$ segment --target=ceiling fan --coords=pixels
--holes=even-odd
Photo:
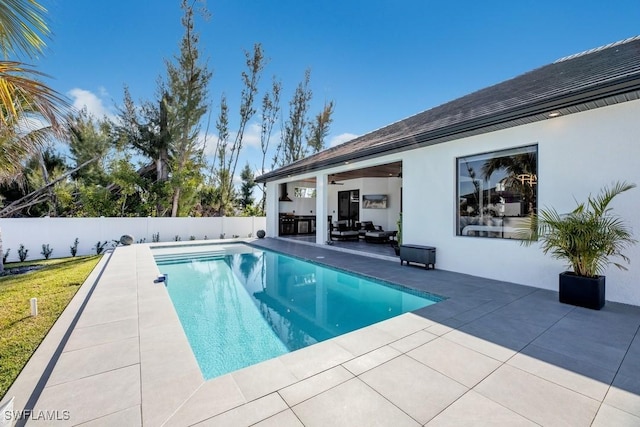
[[[331,185],[344,185],[344,183],[337,182],[334,180],[332,180],[328,183]]]

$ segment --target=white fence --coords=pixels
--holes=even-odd
[[[28,260],[45,258],[41,254],[43,244],[47,244],[53,249],[52,258],[60,258],[70,256],[70,248],[74,242],[75,238],[79,238],[78,255],[95,254],[96,243],[107,241],[109,247],[114,240],[118,240],[124,234],[132,235],[136,242],[143,241],[151,243],[155,234],[159,235],[159,242],[175,241],[178,237],[181,241],[241,237],[255,237],[257,230],[266,229],[266,217],[159,218],[155,217],[139,218],[120,218],[110,217],[88,218],[46,218],[20,218],[0,219],[0,234],[4,251],[10,250],[7,262],[18,261],[18,248],[22,243],[28,251]]]

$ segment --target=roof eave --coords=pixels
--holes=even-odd
[[[256,182],[267,182],[340,165],[347,161],[364,160],[384,154],[388,154],[422,147],[452,140],[464,134],[475,135],[492,131],[497,126],[501,125],[505,128],[515,126],[523,119],[531,118],[530,123],[546,119],[549,112],[568,108],[602,99],[636,91],[640,91],[640,75],[634,74],[611,81],[606,81],[588,88],[543,99],[538,102],[531,103],[493,114],[418,134],[407,136],[343,155],[339,155],[328,159],[296,167],[292,165],[269,172],[256,178]]]

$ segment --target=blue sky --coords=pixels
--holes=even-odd
[[[251,50],[254,43],[261,43],[269,60],[262,82],[266,90],[273,75],[283,82],[283,109],[307,68],[311,69],[311,85],[314,95],[311,114],[319,112],[325,101],[335,101],[335,113],[327,145],[333,145],[554,61],[559,58],[640,34],[640,0],[495,1],[363,0],[320,1],[304,0],[251,1],[241,0],[209,0],[207,6],[212,16],[210,21],[197,21],[201,52],[213,73],[210,89],[210,99],[213,109],[211,128],[212,133],[221,93],[227,93],[232,121],[236,117],[244,62],[244,50]],[[47,83],[56,90],[67,95],[76,106],[86,105],[95,114],[114,114],[126,83],[136,101],[153,99],[157,78],[165,74],[164,60],[177,54],[181,33],[179,0],[127,0],[91,1],[43,0],[53,33],[45,57],[37,62],[38,69],[52,77]],[[255,135],[249,135],[241,163],[248,160],[253,167],[259,163]]]

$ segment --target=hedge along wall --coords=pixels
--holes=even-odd
[[[79,239],[77,255],[95,254],[96,243],[107,241],[107,248],[111,247],[111,243],[125,234],[133,235],[135,242],[144,241],[151,244],[154,234],[159,233],[160,242],[176,241],[176,235],[182,242],[193,238],[197,240],[239,237],[255,237],[258,230],[266,228],[266,217],[246,217],[160,218],[156,217],[138,218],[103,217],[95,218],[45,218],[16,218],[0,219],[0,234],[4,251],[11,249],[6,262],[19,261],[18,248],[22,243],[29,252],[27,260],[32,260],[45,258],[41,254],[43,244],[48,244],[54,250],[50,258],[59,258],[71,256],[70,247],[74,244],[75,237]]]

